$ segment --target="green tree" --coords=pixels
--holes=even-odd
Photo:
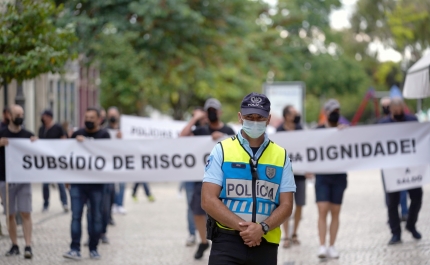
[[[34,78],[41,74],[49,72],[61,72],[67,60],[73,57],[70,51],[70,47],[76,39],[72,25],[58,28],[55,24],[55,17],[59,15],[62,10],[62,7],[56,7],[52,1],[46,0],[20,0],[13,3],[8,3],[4,4],[2,13],[0,17],[0,66],[0,76],[7,82],[16,79],[20,85],[25,80]]]

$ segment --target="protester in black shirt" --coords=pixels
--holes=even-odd
[[[3,119],[0,124],[0,129],[6,128],[9,125],[10,121],[10,111],[8,107],[5,107],[3,110]]]
[[[60,124],[54,122],[53,115],[52,111],[47,109],[42,113],[41,118],[42,125],[39,129],[39,139],[66,139],[67,137],[66,133]],[[67,203],[67,195],[65,189],[64,183],[58,183],[58,186],[60,197],[64,212],[68,212],[69,209]],[[43,206],[43,212],[48,211],[49,205],[49,200],[50,194],[49,187],[49,183],[43,183],[43,187],[42,187],[44,203]]]
[[[286,220],[283,225],[285,236],[284,248],[289,248],[291,242],[294,244],[300,244],[297,233],[301,217],[302,208],[305,204],[306,198],[306,180],[305,175],[294,174],[294,176],[296,187],[296,192],[294,195],[295,203],[296,207],[294,217],[294,227],[292,237],[291,239],[288,238],[289,234],[289,219]],[[300,130],[303,129],[300,123],[301,117],[297,110],[291,105],[287,105],[283,110],[284,122],[277,128],[277,132]]]
[[[398,207],[402,193],[398,191],[387,193],[389,223],[392,235],[392,237],[388,244],[391,245],[401,243],[401,228]],[[423,191],[422,186],[417,188],[412,188],[407,191],[411,200],[409,210],[408,216],[405,228],[411,233],[414,238],[418,240],[422,238],[422,236],[416,229],[416,224],[422,203]],[[391,100],[390,107],[390,115],[379,122],[381,124],[403,122],[418,122],[417,118],[413,115],[405,114],[405,104],[401,98],[395,98]]]
[[[102,205],[104,188],[104,184],[72,184],[70,190],[72,215],[71,230],[72,240],[69,251],[62,256],[70,259],[81,260],[80,248],[82,225],[81,221],[84,207],[88,202],[91,219],[90,217],[88,221],[88,227],[90,239],[89,241],[90,259],[100,259],[100,255],[97,251],[97,246],[103,229],[102,216]],[[105,130],[101,129],[100,124],[100,113],[98,109],[92,108],[88,108],[85,115],[85,127],[78,130],[72,134],[72,138],[76,138],[78,142],[83,142],[86,138],[99,139],[109,139],[110,137],[109,133]]]
[[[19,184],[9,184],[8,209],[9,207],[9,236],[12,242],[12,247],[6,254],[6,256],[20,255],[18,244],[17,246],[17,226],[15,218],[18,211],[21,216],[25,242],[26,244],[24,253],[24,257],[28,259],[32,258],[31,242],[32,228],[31,212],[32,210],[32,200],[31,183],[21,183]],[[4,205],[6,202],[6,194],[5,173],[5,146],[8,145],[8,138],[30,138],[32,141],[35,140],[34,134],[22,128],[24,116],[24,111],[22,107],[18,105],[13,105],[10,109],[10,121],[11,121],[7,127],[0,130],[0,168],[1,176],[0,191]],[[19,166],[13,164],[7,166]]]
[[[195,111],[193,117],[187,125],[181,132],[180,136],[198,136],[211,135],[214,140],[218,140],[227,135],[234,135],[235,133],[233,129],[225,124],[220,120],[221,113],[221,104],[217,99],[211,98],[205,102],[204,111],[198,110]],[[191,202],[191,209],[193,209],[195,224],[201,238],[201,242],[195,255],[195,259],[199,259],[202,258],[204,251],[210,246],[206,238],[206,213],[201,207],[201,193],[202,181],[198,182],[195,182],[194,193]],[[209,119],[209,124],[205,126],[200,126],[193,129],[196,123],[205,117]]]

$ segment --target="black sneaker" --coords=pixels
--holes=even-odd
[[[203,244],[204,243],[200,243],[197,251],[195,254],[194,258],[197,259],[201,259],[203,257],[204,251],[208,249],[209,247],[209,243]]]
[[[31,259],[33,255],[32,252],[31,248],[30,246],[26,246],[24,252],[24,258],[27,259]]]
[[[17,245],[13,245],[9,251],[4,255],[7,256],[15,256],[20,255],[19,247]]]
[[[391,245],[399,244],[402,243],[401,238],[401,236],[399,235],[393,235],[391,239],[388,244]]]
[[[406,231],[407,229],[410,233],[411,231],[412,236],[416,239],[418,240],[422,238],[421,234],[414,228],[410,228],[406,227]]]

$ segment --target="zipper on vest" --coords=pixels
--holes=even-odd
[[[253,201],[252,218],[252,222],[256,223],[256,212],[257,208],[256,189],[256,182],[258,178],[257,167],[257,161],[256,163],[254,159],[251,159],[250,162],[251,166],[252,182],[252,197]]]

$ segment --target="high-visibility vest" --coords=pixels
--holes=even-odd
[[[282,179],[283,171],[287,156],[285,149],[270,141],[269,142],[259,158],[256,160],[257,164],[258,179],[252,178],[250,160],[254,156],[248,153],[235,136],[221,142],[224,157],[222,167],[224,175],[221,193],[219,197],[226,206],[234,213],[246,221],[259,223],[268,218],[271,214],[279,205],[280,187]],[[267,233],[264,237],[268,242],[272,243],[279,244],[281,237],[281,231],[279,226]],[[217,223],[219,227],[226,229],[231,229],[219,223]]]

